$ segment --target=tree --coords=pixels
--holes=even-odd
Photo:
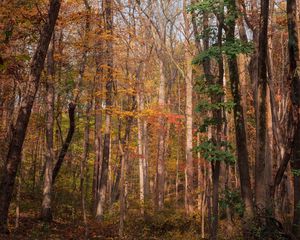
[[[113,34],[113,20],[112,1],[110,0],[103,1],[104,29],[109,36],[110,37],[106,40],[105,51],[105,63],[107,67],[104,73],[106,80],[106,92],[105,107],[106,109],[104,138],[103,147],[103,153],[102,157],[103,157],[101,164],[101,172],[100,177],[101,175],[99,186],[99,202],[97,208],[97,213],[100,213],[97,217],[98,220],[102,220],[104,211],[104,206],[106,194],[107,187],[108,171],[108,163],[110,154],[111,124],[111,108],[113,105],[113,89],[114,85],[113,74],[113,38],[112,40]]]
[[[266,100],[267,92],[267,86],[268,82],[267,75],[267,65],[265,59],[267,59],[268,32],[269,1],[269,0],[261,2],[260,28],[259,33],[258,58],[258,71],[257,75],[258,77],[256,86],[256,134],[257,138],[256,143],[256,150],[255,173],[255,195],[256,205],[263,210],[266,206],[266,197],[267,195],[265,181],[265,171],[267,151],[267,141],[266,125],[267,99]]]

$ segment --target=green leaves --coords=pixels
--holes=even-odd
[[[203,14],[209,12],[214,12],[218,9],[219,9],[220,2],[215,0],[204,0],[202,1],[197,3],[190,6],[189,6],[187,10],[190,12],[195,12],[199,14]]]
[[[205,60],[209,59],[213,59],[218,60],[224,55],[230,58],[232,58],[238,55],[239,54],[248,54],[252,53],[254,48],[252,43],[250,42],[244,42],[238,39],[234,39],[236,40],[225,41],[222,46],[223,47],[215,46],[211,46],[208,50],[204,51],[203,51],[194,58],[192,62],[193,64],[197,65],[201,64]]]
[[[300,169],[291,169],[292,174],[295,176],[300,177]]]
[[[203,124],[202,123],[198,129],[199,132],[205,132],[207,131],[209,126],[215,126],[222,123],[222,121],[220,121],[214,118],[205,118]]]
[[[222,51],[227,57],[231,58],[236,56],[239,54],[248,54],[252,53],[254,48],[252,43],[244,42],[238,39],[233,40],[227,41],[223,44]]]
[[[221,141],[220,143],[216,143],[211,139],[210,139],[201,143],[199,146],[195,147],[195,151],[199,152],[202,154],[203,158],[210,162],[221,161],[225,162],[229,164],[234,164],[235,162],[235,158],[231,151],[229,151],[233,149],[231,144],[227,141]]]
[[[213,46],[208,49],[209,50],[204,50],[193,59],[192,64],[197,65],[201,64],[205,60],[210,59],[214,59],[218,60],[222,55],[222,53],[221,49],[217,46]]]
[[[205,100],[199,103],[196,109],[196,111],[200,112],[205,110],[210,111],[214,110],[218,110],[222,109],[229,110],[233,109],[235,103],[232,101],[223,102],[211,103]]]
[[[240,216],[242,216],[244,212],[245,207],[240,195],[239,191],[235,190],[225,189],[222,195],[223,195],[220,199],[219,203],[222,210],[224,210],[227,208],[231,209],[235,213],[236,213]]]

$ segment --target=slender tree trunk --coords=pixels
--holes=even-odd
[[[67,153],[73,137],[73,135],[75,131],[75,112],[76,106],[72,101],[69,105],[68,111],[69,115],[69,124],[70,124],[67,136],[60,151],[59,156],[52,173],[52,185],[56,184],[55,183],[56,178],[60,170],[64,160],[65,156]]]
[[[81,204],[83,216],[83,220],[85,228],[85,239],[88,239],[88,230],[87,219],[86,206],[85,185],[85,181],[88,179],[85,179],[85,172],[88,166],[87,165],[88,158],[89,154],[89,149],[90,141],[89,143],[90,133],[90,111],[92,106],[91,102],[88,102],[86,108],[86,120],[84,132],[84,133],[83,156],[80,167],[80,184],[81,200]]]
[[[103,49],[102,39],[98,43],[97,48],[96,65],[97,63],[96,72],[95,83],[96,87],[95,98],[95,159],[94,163],[93,184],[93,211],[96,216],[100,214],[96,212],[99,198],[99,185],[101,177],[102,155],[103,151],[102,146],[103,141],[102,130],[102,122],[103,124],[102,115],[102,96],[103,88],[102,84],[103,70],[101,66],[103,63],[103,52],[102,47]],[[101,21],[102,16],[100,16]]]
[[[18,181],[17,182],[18,186],[17,184],[16,201],[16,210],[15,227],[16,229],[19,228],[20,222],[20,208],[21,192],[22,176],[21,170],[21,166],[20,165],[19,173],[17,179]]]
[[[106,51],[105,53],[107,68],[105,71],[105,76],[107,80],[106,85],[106,108],[105,125],[104,140],[103,153],[103,157],[101,165],[101,170],[99,188],[99,199],[96,212],[97,212],[96,219],[99,221],[101,221],[103,217],[107,186],[108,174],[108,165],[110,156],[111,124],[111,108],[113,105],[113,87],[114,83],[113,76],[113,44],[112,42],[113,24],[112,1],[110,0],[103,1],[104,21],[105,30],[109,35],[109,39],[106,40]]]
[[[50,51],[48,53],[48,59],[47,57],[48,64],[47,69],[48,67],[48,76],[51,77],[47,79],[47,100],[46,98],[47,105],[47,111],[46,116],[47,120],[46,125],[46,152],[45,169],[44,180],[43,193],[43,197],[41,215],[41,219],[46,222],[51,222],[52,220],[51,202],[52,186],[52,169],[54,157],[54,99],[55,95],[54,90],[55,77],[54,66],[54,49],[55,39],[53,33],[53,42],[51,45]]]
[[[7,221],[9,208],[15,181],[16,174],[21,161],[21,154],[27,128],[29,121],[34,100],[39,86],[41,73],[43,69],[45,59],[51,38],[58,15],[61,1],[59,0],[51,0],[47,18],[45,23],[33,58],[31,62],[30,72],[27,90],[21,104],[13,131],[12,138],[10,142],[3,173],[0,185],[0,232],[8,233]]]
[[[145,171],[146,165],[145,161],[145,157],[144,138],[145,140],[144,131],[144,120],[140,118],[139,117],[137,121],[138,127],[138,144],[139,164],[139,179],[140,187],[139,185],[140,191],[140,195],[141,213],[144,214],[145,196],[145,192],[146,184],[145,179],[146,181]],[[137,98],[138,108],[141,113],[144,109],[144,98],[143,93],[141,87],[139,87],[139,92]],[[141,85],[141,83],[138,84]]]
[[[121,182],[120,191],[120,216],[119,233],[119,237],[122,238],[124,233],[124,225],[126,210],[126,184],[127,164],[129,154],[129,150],[128,148],[130,136],[131,126],[133,121],[133,117],[127,117],[126,123],[125,134],[124,138],[120,140],[119,145],[119,147],[121,155],[122,160],[121,161],[121,177],[120,184]]]
[[[256,150],[255,173],[255,196],[256,204],[258,208],[263,209],[266,207],[266,185],[265,172],[266,162],[265,157],[267,153],[267,130],[266,132],[267,125],[266,121],[267,105],[266,92],[267,94],[267,66],[266,61],[267,57],[268,35],[268,27],[269,5],[269,0],[261,1],[260,31],[259,34],[258,59],[258,75],[256,93],[256,137],[257,135],[256,144]]]
[[[245,214],[247,218],[252,218],[254,213],[253,204],[253,196],[251,186],[249,168],[248,155],[247,142],[246,129],[244,117],[244,112],[242,103],[240,78],[238,66],[237,57],[236,56],[228,57],[229,74],[231,86],[231,90],[235,105],[233,110],[234,112],[234,118],[235,132],[237,151],[237,160],[239,169],[240,181],[241,195],[243,199],[245,206]],[[237,16],[235,15],[236,9],[235,0],[231,0],[228,5],[229,13],[233,16],[233,20],[228,25],[227,37],[227,41],[234,42],[235,40],[235,20],[234,20]]]
[[[158,210],[161,210],[164,206],[164,196],[165,176],[165,158],[164,160],[165,152],[165,131],[166,133],[165,124],[165,120],[163,116],[159,116],[159,128],[158,157],[157,161],[156,182],[156,205]],[[165,89],[166,81],[164,61],[160,55],[159,57],[160,74],[159,93],[159,99],[158,101],[160,110],[163,111],[165,106]]]
[[[192,55],[189,42],[190,30],[190,25],[191,21],[186,9],[187,8],[187,4],[186,0],[184,0],[183,5],[184,26],[185,38],[185,56],[186,72],[185,76],[186,92],[186,104],[185,108],[186,126],[186,150],[185,148],[186,156],[186,177],[185,200],[185,209],[187,214],[192,214],[194,205],[193,186],[194,169],[192,147],[193,149],[193,88],[192,79],[193,75],[192,68]]]

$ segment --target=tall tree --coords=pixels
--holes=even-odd
[[[234,115],[235,133],[237,149],[237,158],[239,170],[240,181],[241,193],[245,206],[245,212],[247,217],[253,217],[253,196],[251,186],[249,168],[248,157],[247,140],[245,123],[244,116],[244,112],[242,104],[241,93],[241,85],[237,57],[236,55],[228,56],[228,61],[229,75],[231,86],[231,91],[233,96],[234,102]],[[235,0],[229,0],[228,3],[228,15],[230,16],[229,21],[227,21],[228,28],[226,34],[226,41],[231,44],[235,44],[235,28],[236,26],[235,21],[238,15],[236,4]]]
[[[185,112],[186,118],[186,177],[185,200],[185,204],[186,212],[189,214],[193,213],[194,196],[193,195],[193,183],[194,169],[192,147],[193,149],[193,84],[192,82],[193,78],[192,59],[192,51],[190,41],[191,32],[190,34],[191,18],[191,14],[187,12],[187,6],[188,4],[186,0],[184,0],[183,3],[184,30],[185,40],[185,56],[186,72],[185,76],[186,90],[186,108]]]
[[[46,152],[44,180],[43,195],[41,217],[44,221],[48,222],[52,221],[51,201],[52,187],[52,169],[54,157],[54,115],[54,102],[55,94],[54,90],[55,76],[54,55],[54,51],[55,39],[53,33],[53,39],[50,50],[48,51],[47,64],[47,72],[48,76],[46,88],[47,92],[47,109],[46,116],[47,120],[46,125]]]
[[[110,156],[111,126],[111,118],[113,102],[113,89],[114,85],[113,70],[113,15],[112,0],[104,0],[102,4],[103,4],[104,26],[104,30],[108,35],[106,40],[105,53],[105,60],[106,68],[104,74],[106,81],[106,92],[105,109],[106,107],[104,139],[103,144],[103,153],[102,158],[100,179],[99,188],[99,202],[97,206],[97,219],[102,221],[104,211],[104,207],[106,195],[108,175],[108,165]]]
[[[258,66],[256,94],[256,137],[257,135],[256,144],[256,151],[255,174],[255,195],[256,205],[263,210],[266,206],[266,195],[265,172],[267,148],[267,134],[266,129],[267,125],[266,121],[267,107],[267,86],[268,82],[267,75],[267,65],[266,61],[267,57],[268,35],[268,28],[269,4],[269,0],[261,1],[260,26],[259,34],[258,57]]]

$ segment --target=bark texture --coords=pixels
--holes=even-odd
[[[267,93],[267,66],[266,62],[267,57],[268,35],[268,27],[269,5],[269,0],[261,2],[260,30],[259,35],[258,58],[258,66],[256,96],[256,137],[257,135],[256,144],[256,150],[255,173],[255,196],[256,204],[258,208],[263,209],[266,207],[266,191],[265,172],[266,160],[265,160],[267,148],[267,134],[266,130],[267,126],[266,118],[267,108],[267,101],[266,97]]]

